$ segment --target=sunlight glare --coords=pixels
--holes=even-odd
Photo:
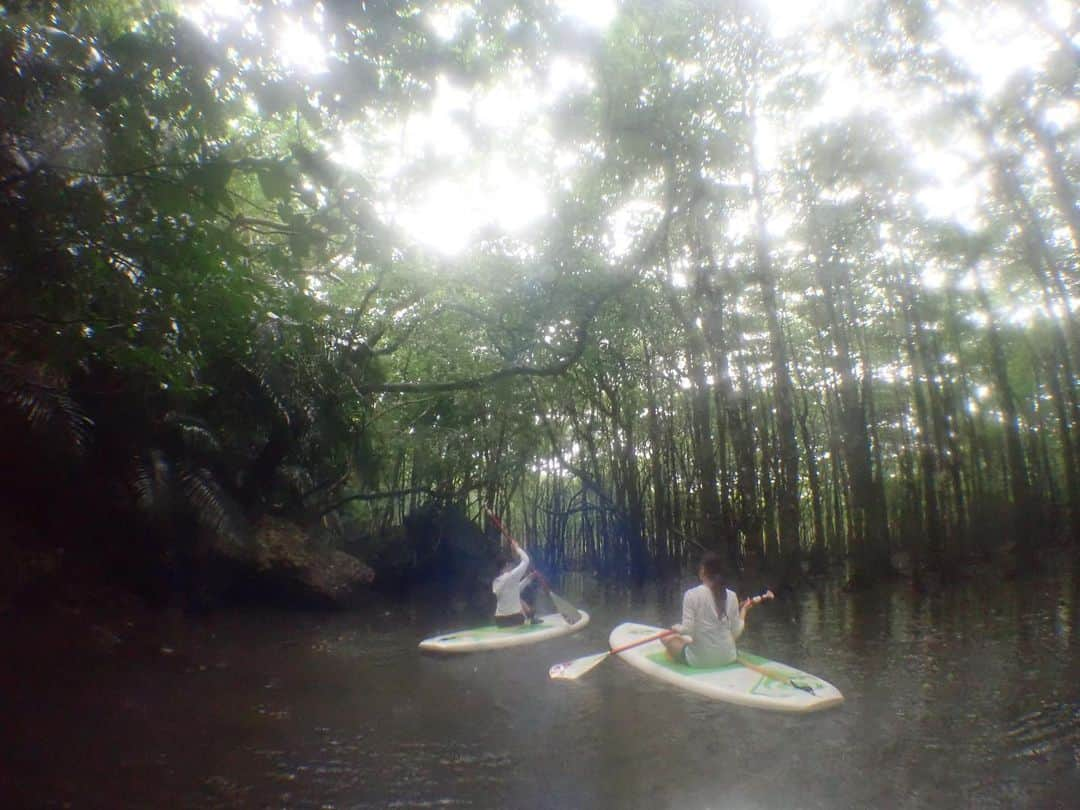
[[[437,89],[429,112],[415,112],[408,117],[402,137],[402,150],[406,159],[419,159],[429,152],[439,156],[460,157],[471,148],[471,140],[457,119],[457,113],[468,109],[471,97],[468,93],[456,87],[447,79],[440,77],[437,81]]]
[[[887,94],[882,92],[882,88],[870,88],[865,78],[855,74],[849,62],[839,53],[823,53],[817,68],[821,71],[820,77],[824,84],[824,91],[817,106],[807,112],[803,126],[808,128],[817,125],[830,123],[845,118],[861,108],[872,107],[876,103],[878,107],[888,105]]]
[[[284,26],[279,36],[278,47],[278,55],[282,64],[296,69],[303,73],[318,74],[328,72],[325,44],[316,36],[307,30],[301,22],[294,21]]]
[[[1030,327],[1036,318],[1045,313],[1045,308],[1040,306],[1027,304],[1022,304],[1012,308],[1008,313],[1007,320],[1012,324],[1022,327]]]
[[[451,41],[458,35],[463,22],[466,18],[475,16],[475,12],[470,6],[458,4],[460,5],[449,5],[438,8],[429,12],[427,17],[430,27],[439,38],[445,42]]]
[[[1067,31],[1072,22],[1074,3],[1069,0],[1050,0],[1047,4],[1047,15],[1051,22],[1060,30]]]
[[[359,137],[353,132],[345,131],[340,138],[340,145],[330,152],[330,158],[336,162],[348,168],[359,169],[364,166],[365,156],[365,148]]]
[[[475,113],[476,121],[493,130],[506,130],[519,126],[538,109],[540,100],[536,90],[524,75],[513,75],[510,81],[497,84],[475,101]]]
[[[590,91],[596,86],[587,67],[580,62],[563,57],[557,57],[552,60],[548,73],[545,101],[549,103],[564,95],[574,92],[585,92]]]
[[[774,36],[782,38],[813,28],[824,28],[838,20],[851,6],[850,0],[802,0],[802,2],[791,2],[791,0],[756,0],[764,9],[769,21],[769,27]]]
[[[663,210],[656,203],[646,200],[632,200],[624,205],[608,218],[608,233],[604,241],[612,255],[616,257],[625,256],[630,250],[636,238],[646,223],[661,216]]]
[[[940,28],[940,38],[945,47],[963,62],[986,92],[992,95],[1000,91],[1010,79],[1021,70],[1037,71],[1043,64],[1051,49],[1047,37],[1035,30],[1020,13],[1000,4],[980,19],[973,19],[974,14],[962,15],[950,10],[940,12],[937,18]]]
[[[970,270],[957,281],[956,289],[965,292],[975,290],[978,284],[978,278],[974,270]]]
[[[401,154],[391,177],[410,163],[438,155],[455,163],[454,176],[431,179],[407,201],[390,212],[391,218],[413,235],[417,241],[444,254],[462,253],[485,229],[493,228],[505,234],[518,234],[544,216],[549,208],[546,181],[535,172],[519,168],[525,154],[549,154],[553,147],[551,135],[538,119],[544,107],[533,72],[518,69],[496,84],[470,93],[444,76],[437,78],[436,91],[428,111],[417,111],[408,118],[396,149]],[[582,68],[568,61],[552,68],[561,72],[563,87],[587,80]],[[344,139],[339,155],[348,155],[349,143]],[[477,140],[483,141],[484,149],[478,152]],[[363,155],[358,143],[353,155]]]
[[[190,21],[212,39],[216,39],[226,25],[245,19],[251,24],[252,4],[246,0],[204,0],[200,2],[185,2],[180,4],[179,12],[180,16]]]
[[[487,185],[490,190],[486,195],[488,216],[503,230],[511,234],[516,234],[543,216],[547,209],[547,197],[542,188],[539,178],[516,176],[503,160],[495,160],[488,171]]]
[[[926,173],[931,180],[915,194],[917,200],[931,219],[955,222],[969,230],[977,230],[983,223],[980,208],[980,200],[988,182],[985,172],[973,174],[972,155],[976,154],[974,145],[963,142],[954,142],[951,149],[923,148],[916,152],[915,165]]]
[[[617,5],[616,0],[556,0],[556,4],[563,15],[577,20],[593,28],[602,29],[607,27],[617,14]]]
[[[419,242],[447,255],[459,253],[468,245],[472,238],[482,215],[478,208],[476,199],[462,190],[457,184],[445,181],[429,189],[419,205],[401,211],[397,217],[399,223]]]
[[[930,290],[936,290],[942,288],[945,284],[947,279],[947,275],[941,268],[934,265],[928,265],[922,269],[920,280],[923,287]]]
[[[795,219],[794,213],[787,209],[781,209],[773,212],[769,218],[766,227],[767,234],[771,237],[778,240],[784,237],[788,232],[794,223]]]
[[[1063,103],[1045,108],[1043,112],[1043,120],[1053,128],[1059,132],[1063,131],[1076,124],[1080,118],[1080,105],[1073,103]]]
[[[778,166],[780,151],[780,135],[778,123],[764,116],[759,116],[754,122],[754,148],[759,168],[763,171],[772,171]]]
[[[420,243],[445,255],[459,254],[473,242],[481,230],[492,226],[507,234],[516,234],[533,224],[548,212],[548,199],[539,178],[520,174],[509,167],[504,157],[495,157],[482,175],[459,180],[442,180],[424,191],[420,203],[413,205],[405,205],[391,213],[393,219]]]

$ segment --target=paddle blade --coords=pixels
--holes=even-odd
[[[549,670],[549,677],[553,679],[576,680],[594,668],[609,656],[610,652],[604,652],[583,657],[567,662],[554,665]]]
[[[571,604],[564,599],[553,592],[547,591],[557,611],[561,614],[568,624],[575,624],[582,619],[582,614]]]

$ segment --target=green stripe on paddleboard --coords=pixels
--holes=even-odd
[[[774,661],[750,653],[740,652],[739,658],[764,669],[772,670],[776,675],[762,676],[773,683],[796,684],[816,690],[825,688],[829,685],[816,677]]]
[[[658,652],[646,655],[647,659],[666,668],[684,675],[690,676],[734,669],[742,666],[737,661],[732,663],[715,667],[691,667],[674,661],[663,652]]]
[[[779,679],[760,673],[755,673],[761,677],[749,691],[755,694],[763,694],[775,697],[790,696],[806,692],[792,685],[792,680],[816,690],[825,688],[826,684],[815,678],[794,672],[786,673],[784,666],[765,658],[749,653],[740,652],[739,656],[750,663],[764,667],[776,668],[776,674],[784,677]],[[692,677],[741,668],[754,672],[738,661],[725,665],[713,667],[691,667],[674,661],[663,651],[644,656],[650,661],[681,675]]]

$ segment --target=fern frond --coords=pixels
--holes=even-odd
[[[82,454],[89,444],[93,422],[67,393],[63,379],[49,373],[43,366],[21,364],[7,360],[0,360],[0,403],[5,404],[25,421],[32,432],[42,438],[63,437],[67,446],[77,454]]]
[[[286,425],[291,425],[292,421],[291,412],[288,404],[285,400],[274,388],[267,374],[260,370],[254,369],[243,363],[237,364],[245,371],[256,384],[260,393],[272,404],[280,417]]]
[[[246,525],[238,509],[230,498],[218,484],[210,471],[204,468],[191,469],[186,467],[181,469],[179,476],[181,489],[187,502],[191,507],[197,522],[222,537],[238,543],[243,543]]]
[[[171,485],[172,471],[169,462],[160,450],[151,449],[146,457],[135,459],[131,483],[138,509],[148,515],[160,515],[167,511],[171,504]]]
[[[214,455],[221,452],[221,446],[217,438],[207,423],[195,417],[170,411],[164,418],[165,423],[171,427],[180,438],[184,447],[201,455]]]

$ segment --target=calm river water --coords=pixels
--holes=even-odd
[[[711,702],[647,679],[618,660],[609,660],[578,682],[549,681],[550,664],[605,649],[608,630],[623,619],[664,625],[676,620],[683,580],[631,591],[583,581],[565,583],[564,593],[593,614],[592,625],[576,635],[517,650],[443,658],[424,656],[415,647],[424,636],[482,622],[484,615],[453,602],[446,611],[415,600],[347,614],[265,612],[218,615],[187,627],[155,655],[77,657],[56,667],[15,673],[3,699],[0,798],[5,807],[538,808],[771,808],[1077,807],[1080,795],[1080,571],[1066,565],[1037,580],[1003,585],[974,583],[923,596],[897,585],[853,596],[828,585],[756,609],[740,646],[822,676],[840,687],[847,701],[839,708],[808,716],[786,716]]]

